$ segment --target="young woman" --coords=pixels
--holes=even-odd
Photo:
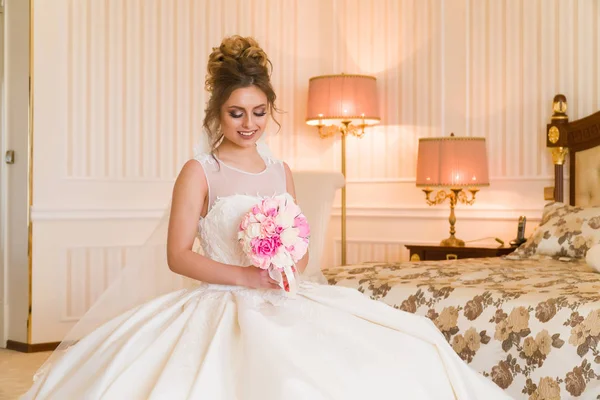
[[[297,296],[291,299],[265,271],[250,265],[236,238],[242,216],[262,198],[276,194],[295,197],[294,183],[288,166],[264,152],[257,144],[275,110],[275,95],[270,80],[269,59],[254,39],[235,36],[224,40],[210,55],[206,85],[211,94],[203,123],[209,149],[184,165],[174,187],[168,232],[167,252],[168,266],[175,273],[196,283],[190,288],[175,291],[150,300],[116,317],[94,330],[41,372],[26,398],[79,399],[344,399],[462,399],[504,399],[508,397],[493,383],[469,368],[454,352],[434,325],[428,319],[397,310],[351,289],[302,282]],[[203,255],[192,249],[197,236],[200,240]],[[297,267],[302,270],[307,264],[307,254]]]

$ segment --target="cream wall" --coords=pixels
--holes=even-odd
[[[256,36],[274,63],[273,81],[278,95],[283,130],[269,139],[274,151],[296,169],[338,169],[340,141],[319,139],[314,128],[304,125],[308,79],[312,76],[337,72],[375,74],[378,80],[383,122],[361,139],[348,140],[349,262],[406,259],[404,243],[436,243],[447,234],[448,205],[431,208],[424,204],[422,192],[413,186],[418,137],[454,134],[487,137],[492,186],[481,191],[474,207],[458,207],[458,233],[465,241],[493,235],[508,241],[515,236],[518,215],[528,215],[530,230],[543,207],[543,187],[551,184],[552,167],[544,147],[543,131],[549,117],[552,96],[559,92],[568,95],[571,119],[596,111],[600,98],[598,71],[598,28],[592,24],[600,15],[596,1],[383,1],[259,0],[250,1],[150,0],[61,0],[52,2],[35,0],[34,80],[35,122],[33,274],[33,343],[56,341],[87,308],[117,272],[114,266],[126,259],[131,246],[141,243],[168,203],[171,185],[179,168],[192,153],[195,135],[199,134],[206,95],[203,90],[205,65],[211,47],[218,45],[223,36],[236,33]],[[338,217],[334,216],[326,265],[336,262],[339,242]]]

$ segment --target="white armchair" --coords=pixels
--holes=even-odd
[[[331,218],[331,210],[336,191],[345,185],[343,174],[335,172],[313,171],[294,171],[293,176],[295,185],[297,201],[308,221],[311,229],[311,235],[309,247],[309,262],[302,276],[304,279],[326,284],[326,280],[321,272],[321,268],[328,225]]]

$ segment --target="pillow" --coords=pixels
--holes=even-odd
[[[600,272],[600,244],[598,244],[589,249],[586,255],[586,263],[591,267]]]
[[[578,207],[556,202],[545,205],[540,224],[526,242],[515,251],[515,256],[527,257],[535,255],[544,255],[554,257],[584,258],[591,247],[600,243],[600,207]]]
[[[309,245],[309,259],[308,264],[302,276],[304,280],[312,281],[324,284],[328,283],[321,271],[327,231],[331,216],[332,204],[337,190],[344,186],[345,182],[344,177],[341,173],[336,172],[314,171],[293,171],[297,202],[308,220],[311,229]]]

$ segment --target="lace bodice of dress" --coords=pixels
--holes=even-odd
[[[268,157],[263,157],[266,167],[261,173],[249,173],[227,165],[209,154],[204,154],[196,157],[197,161],[201,163],[209,186],[209,204],[206,216],[199,221],[198,235],[204,255],[216,261],[232,265],[249,266],[250,262],[243,252],[237,238],[240,223],[243,216],[254,205],[265,197],[286,193],[286,181],[285,170],[282,162]]]

